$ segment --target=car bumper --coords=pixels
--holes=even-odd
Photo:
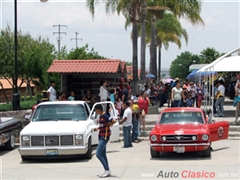
[[[49,156],[66,155],[77,155],[86,154],[88,149],[88,146],[74,146],[58,147],[54,146],[52,147],[48,146],[50,147],[43,146],[45,147],[21,147],[18,149],[21,156]],[[57,150],[57,154],[55,155],[47,155],[47,150]]]
[[[210,142],[206,142],[208,143],[178,143],[166,144],[162,144],[150,143],[150,147],[154,150],[156,151],[167,152],[175,152],[174,149],[174,147],[184,147],[184,151],[186,152],[203,151],[207,149],[210,145]]]

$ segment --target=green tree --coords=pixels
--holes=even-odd
[[[79,48],[73,49],[69,52],[66,58],[67,59],[108,59],[103,56],[99,55],[97,51],[93,50],[95,49],[93,47],[89,52],[89,48],[88,46],[90,45],[86,44],[85,46]]]
[[[200,16],[201,8],[201,1],[199,0],[186,0],[182,1],[170,0],[160,0],[158,1],[154,0],[150,0],[148,5],[148,9],[149,9],[152,15],[150,20],[151,24],[151,34],[150,53],[150,57],[151,55],[150,62],[150,73],[154,74],[156,77],[156,50],[157,46],[156,39],[156,20],[158,16],[161,20],[165,16],[160,16],[162,11],[158,11],[164,8],[161,7],[168,7],[169,11],[176,17],[179,18],[183,18],[189,21],[192,25],[199,24],[205,24]],[[158,15],[156,14],[161,13]]]
[[[132,44],[133,52],[132,56],[133,72],[133,86],[132,91],[135,96],[137,92],[138,78],[138,29],[137,25],[141,22],[142,12],[142,5],[144,2],[144,0],[107,0],[103,2],[105,2],[105,7],[107,15],[108,13],[113,12],[117,11],[118,14],[122,13],[123,15],[127,20],[129,22],[132,24]],[[93,16],[94,16],[95,8],[96,3],[100,1],[97,0],[87,0],[87,5],[89,9]]]
[[[132,62],[127,61],[126,64],[126,66],[132,66]]]
[[[225,53],[221,53],[216,50],[214,49],[216,48],[212,48],[208,47],[207,48],[201,51],[200,54],[201,63],[206,64],[210,63],[214,61],[218,58],[224,54]]]
[[[30,91],[30,82],[34,80],[37,84],[45,84],[47,80],[43,77],[48,73],[46,71],[53,59],[54,45],[50,44],[48,39],[46,40],[40,37],[33,39],[29,33],[24,33],[20,30],[18,33],[18,67],[19,79],[21,79],[21,83],[18,86],[18,90],[22,85],[23,83],[27,83],[27,87],[26,92],[29,88]],[[14,71],[14,40],[14,36],[9,26],[5,29],[1,30],[0,35],[0,64],[2,67],[0,71],[1,76],[5,78],[13,88],[14,76],[15,72]],[[12,79],[12,81],[8,80]],[[30,93],[31,95],[31,90]]]
[[[192,65],[193,61],[199,62],[200,60],[199,56],[195,54],[189,53],[191,52],[186,51],[177,56],[177,58],[171,63],[170,70],[170,76],[173,78],[178,77],[182,79],[185,79],[189,73],[189,66]]]

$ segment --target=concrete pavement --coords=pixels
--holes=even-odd
[[[233,140],[224,140],[213,143],[212,158],[204,158],[198,153],[188,153],[182,154],[166,153],[161,157],[153,159],[150,156],[150,149],[147,140],[137,144],[134,144],[134,148],[122,148],[122,142],[114,143],[109,143],[107,146],[107,154],[110,166],[112,172],[112,176],[106,179],[119,180],[148,179],[194,179],[194,173],[200,173],[201,177],[196,179],[228,179],[228,180],[240,178],[239,165],[240,160],[239,151],[239,141]],[[1,179],[6,180],[10,179],[13,180],[44,180],[53,180],[57,179],[72,180],[82,179],[86,180],[93,179],[100,179],[95,175],[102,173],[103,169],[95,154],[96,150],[93,151],[93,156],[91,160],[86,160],[79,158],[60,160],[43,160],[22,162],[17,149],[4,153],[0,150],[1,160]],[[207,177],[211,175],[214,178]]]

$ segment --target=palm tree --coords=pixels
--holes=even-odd
[[[141,32],[141,48],[140,52],[141,50],[140,66],[140,79],[143,80],[147,77],[145,77],[146,65],[146,13],[147,1],[145,0],[142,6],[142,15]]]
[[[164,16],[165,17],[161,20],[157,20],[156,25],[156,44],[158,48],[158,78],[161,78],[161,49],[163,44],[166,50],[167,50],[169,46],[169,42],[175,43],[179,48],[180,49],[182,44],[181,41],[182,36],[186,42],[187,44],[188,42],[188,35],[186,30],[182,28],[181,24],[177,18],[172,15],[174,14],[170,13],[165,13]]]
[[[221,56],[223,54],[221,54],[213,48],[208,47],[208,48],[205,49],[200,52],[200,55],[201,63],[205,64],[205,63],[207,64],[212,62]]]
[[[127,20],[128,21],[132,24],[132,42],[133,54],[132,58],[133,72],[133,86],[132,91],[133,95],[137,95],[138,75],[138,28],[137,26],[140,21],[141,23],[142,11],[142,7],[141,7],[144,2],[144,0],[105,0],[105,7],[106,13],[115,12],[116,10],[118,14],[122,13]],[[87,0],[87,5],[94,18],[95,6],[97,2],[98,4],[98,0]]]
[[[156,41],[156,35],[155,37],[156,32],[155,31],[157,14],[160,10],[160,18],[164,18],[164,16],[161,16],[161,12],[165,9],[161,9],[161,7],[168,7],[170,12],[172,12],[175,17],[179,18],[183,18],[187,19],[190,23],[194,25],[197,24],[205,24],[200,16],[201,8],[201,1],[199,0],[186,0],[182,1],[170,0],[161,0],[155,1],[157,0],[150,0],[148,6],[148,10],[149,8],[151,15],[152,13],[151,24],[152,22],[151,29],[151,34],[150,53],[150,57],[151,55],[150,62],[150,72],[155,75],[156,75],[156,46],[157,48]]]

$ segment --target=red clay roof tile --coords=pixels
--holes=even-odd
[[[54,60],[53,62],[47,71],[48,72],[71,73],[117,73],[120,68],[121,62],[120,60],[110,60],[106,59],[108,60]]]

